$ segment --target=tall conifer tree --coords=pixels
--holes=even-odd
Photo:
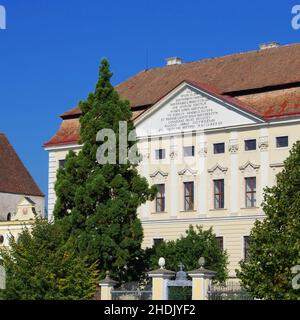
[[[143,232],[141,223],[137,216],[137,208],[148,200],[154,199],[155,187],[149,188],[148,182],[137,173],[137,164],[127,161],[123,165],[119,160],[119,121],[127,121],[127,134],[133,130],[132,113],[128,102],[120,99],[110,81],[112,74],[107,60],[103,59],[101,63],[98,82],[94,93],[90,93],[86,101],[79,103],[82,114],[80,119],[81,129],[80,133],[82,149],[77,156],[74,152],[70,152],[66,159],[65,167],[59,170],[55,189],[57,197],[54,213],[55,220],[61,220],[70,236],[70,240],[78,249],[83,256],[88,256],[91,263],[97,260],[102,277],[107,270],[111,271],[111,275],[118,280],[132,280],[137,277],[140,262],[141,245],[143,238]],[[97,159],[97,150],[105,142],[96,142],[97,133],[102,129],[112,129],[116,136],[116,164],[98,164]],[[136,147],[136,142],[129,140],[127,150]]]

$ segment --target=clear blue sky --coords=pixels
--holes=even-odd
[[[104,56],[109,59],[114,73],[113,83],[116,84],[147,67],[147,50],[149,67],[158,67],[164,65],[166,56],[181,56],[186,62],[238,52],[256,49],[260,43],[274,41],[284,44],[300,42],[300,31],[293,30],[291,26],[291,10],[293,5],[300,4],[300,0],[296,1],[285,1],[254,0],[250,1],[220,0],[203,1],[199,0],[106,1],[96,0],[81,1],[76,0],[0,0],[7,10],[7,31],[0,30],[0,103],[1,109],[0,130],[6,134],[42,190],[47,194],[47,154],[41,147],[56,131],[60,123],[59,115],[74,106],[94,88],[100,59]]]

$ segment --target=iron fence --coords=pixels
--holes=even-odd
[[[253,298],[251,294],[244,289],[238,281],[231,281],[233,280],[220,284],[212,284],[209,290],[209,300],[253,300]]]
[[[148,291],[132,290],[113,290],[112,293],[112,300],[152,300],[152,291]]]

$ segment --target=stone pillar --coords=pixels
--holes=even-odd
[[[148,272],[149,277],[152,278],[152,300],[168,300],[168,280],[174,277],[175,276],[175,272],[171,271],[165,269],[165,259],[160,257],[159,262],[160,269],[155,270]]]
[[[210,287],[212,278],[215,276],[216,272],[210,270],[204,269],[205,259],[200,257],[199,262],[200,268],[192,271],[188,272],[188,274],[192,279],[192,300],[208,300],[208,291]]]
[[[114,287],[114,286],[119,282],[115,281],[109,277],[109,272],[106,272],[106,278],[99,283],[101,290],[101,300],[112,300],[112,291]]]

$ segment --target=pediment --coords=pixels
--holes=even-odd
[[[141,137],[176,133],[194,131],[201,131],[218,129],[224,127],[247,125],[258,123],[263,121],[259,116],[245,109],[242,103],[230,98],[204,90],[189,83],[184,82],[140,116],[135,122],[137,137]]]
[[[35,202],[30,198],[28,197],[24,197],[18,205],[19,206],[35,206]]]
[[[197,172],[196,170],[189,169],[191,168],[186,168],[184,169],[179,171],[178,174],[178,175],[183,176],[194,176],[198,173]]]
[[[208,173],[218,175],[225,174],[228,170],[228,168],[226,167],[222,167],[221,165],[217,164],[216,165],[212,167],[212,168],[208,170]]]
[[[164,178],[168,176],[168,173],[164,172],[160,170],[156,170],[154,173],[150,174],[150,176],[152,179],[157,178],[155,179],[160,178]]]
[[[238,168],[243,172],[250,172],[248,173],[255,171],[257,171],[260,167],[260,165],[257,165],[251,162],[252,161],[248,161],[243,165]]]

